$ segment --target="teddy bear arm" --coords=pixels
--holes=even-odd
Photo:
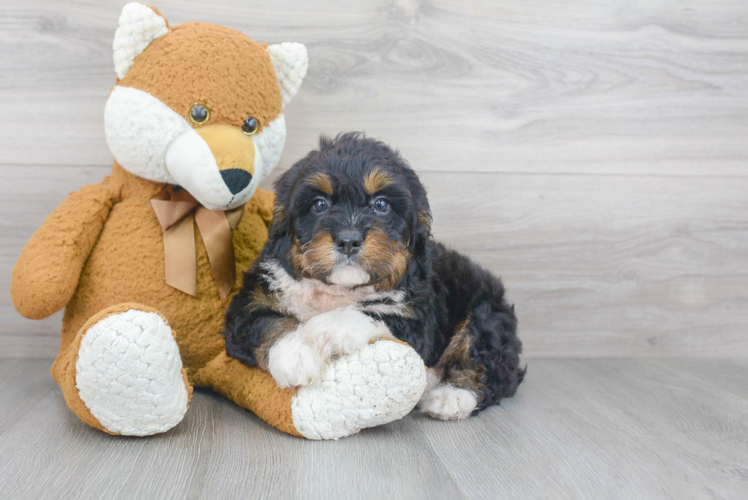
[[[60,310],[68,303],[76,289],[83,266],[94,246],[107,219],[116,196],[115,190],[105,182],[85,187],[73,193],[59,206],[52,213],[35,233],[24,248],[12,273],[11,286],[11,297],[16,310],[28,319],[42,319]]]

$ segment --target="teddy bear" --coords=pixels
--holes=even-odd
[[[406,344],[382,339],[330,364],[315,384],[293,389],[280,389],[269,374],[227,356],[222,332],[225,311],[266,241],[273,216],[273,195],[257,187],[278,163],[287,136],[283,110],[297,92],[309,66],[306,48],[300,43],[260,44],[238,31],[212,24],[193,22],[171,27],[157,9],[136,2],[123,7],[113,45],[116,78],[104,111],[106,141],[115,159],[111,175],[70,195],[37,230],[20,255],[10,283],[13,306],[25,317],[39,320],[65,308],[60,349],[51,371],[70,409],[86,424],[110,434],[145,436],[169,431],[184,418],[194,387],[211,388],[285,433],[312,439],[335,439],[401,418],[415,406],[427,383],[423,360]]]

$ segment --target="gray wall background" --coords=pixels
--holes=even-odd
[[[287,110],[288,142],[277,175],[314,146],[319,134],[361,129],[398,147],[420,174],[430,193],[436,238],[465,253],[502,276],[518,312],[527,357],[734,357],[748,354],[748,3],[736,0],[674,1],[511,0],[284,1],[158,1],[157,6],[172,24],[201,20],[239,29],[260,42],[301,41],[310,49],[310,70],[304,86]],[[26,240],[70,191],[104,178],[113,163],[103,135],[103,108],[114,79],[111,44],[123,1],[1,1],[0,23],[0,357],[52,357],[57,352],[61,314],[34,323],[14,312],[9,295],[10,272]]]

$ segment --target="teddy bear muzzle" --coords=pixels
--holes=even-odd
[[[262,157],[258,155],[253,136],[248,136],[238,127],[226,124],[211,124],[186,131],[175,139],[166,152],[165,161],[167,169],[178,184],[184,188],[202,205],[212,210],[229,210],[244,204],[252,195],[257,187],[256,174],[262,167]]]

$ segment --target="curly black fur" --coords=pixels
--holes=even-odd
[[[248,365],[265,367],[267,345],[295,325],[294,320],[273,305],[273,294],[264,278],[263,263],[277,261],[295,280],[304,277],[327,282],[330,269],[320,266],[303,267],[294,263],[294,246],[307,247],[316,235],[329,235],[333,242],[342,231],[357,230],[364,236],[375,230],[385,235],[391,248],[402,248],[406,261],[400,274],[390,265],[390,275],[372,274],[372,284],[382,290],[399,290],[405,293],[408,314],[367,313],[386,324],[396,337],[410,344],[422,357],[427,366],[435,368],[443,382],[474,391],[478,400],[477,412],[514,394],[524,375],[519,363],[521,344],[516,334],[517,322],[513,307],[506,302],[501,281],[466,257],[433,241],[430,234],[431,215],[425,189],[415,173],[398,153],[383,143],[356,133],[348,133],[332,139],[322,138],[319,147],[297,163],[276,182],[276,211],[268,242],[253,268],[245,275],[244,288],[234,299],[227,313],[224,333],[228,354]],[[365,192],[364,186],[368,175],[376,169],[386,174],[374,194]],[[373,204],[383,196],[391,206],[386,213],[376,211]],[[310,188],[310,179],[318,179],[322,173],[335,189],[330,193],[323,181]],[[317,214],[312,205],[322,198],[330,208]]]

